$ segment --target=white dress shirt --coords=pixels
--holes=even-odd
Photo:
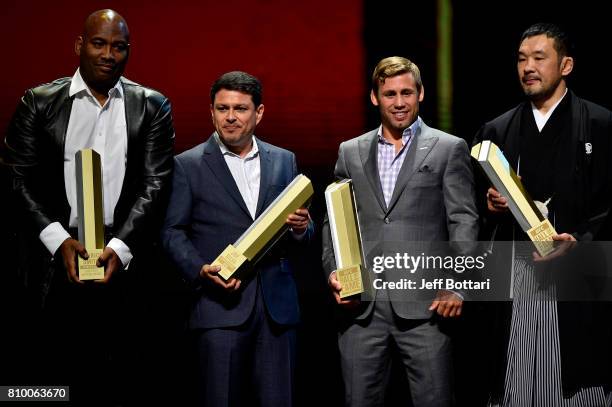
[[[251,151],[243,158],[227,149],[227,148],[220,139],[219,135],[215,132],[215,139],[219,146],[225,161],[229,168],[233,178],[247,207],[252,218],[255,219],[259,193],[261,176],[259,150],[256,139],[253,135],[252,139],[253,143]]]
[[[418,115],[417,120],[402,132],[402,147],[398,153],[395,152],[395,146],[384,138],[382,124],[379,128],[378,133],[378,151],[377,160],[380,181],[386,205],[388,206],[391,200],[397,180],[405,158],[414,138],[420,128],[422,121]]]
[[[113,227],[114,211],[120,195],[125,174],[127,157],[127,132],[123,88],[120,81],[108,91],[108,99],[102,106],[91,92],[78,70],[73,76],[68,96],[74,97],[64,145],[64,175],[67,200],[71,208],[69,222],[70,227],[78,227],[75,168],[75,155],[80,149],[91,148],[100,154],[102,166],[104,222],[107,227]],[[53,222],[40,233],[39,237],[51,254],[55,253],[64,240],[70,236],[59,222]],[[114,238],[106,245],[112,248],[120,258],[124,266],[128,265],[132,257],[130,249],[120,239]]]

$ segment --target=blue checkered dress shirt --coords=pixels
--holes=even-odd
[[[382,125],[378,131],[378,168],[379,176],[386,204],[388,206],[392,197],[396,182],[403,163],[415,134],[420,127],[421,123],[420,116],[414,123],[403,131],[402,138],[402,149],[396,154],[394,145],[385,140],[382,134]]]

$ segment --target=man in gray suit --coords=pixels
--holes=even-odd
[[[390,255],[400,247],[410,255],[422,254],[405,248],[423,246],[423,242],[467,242],[476,240],[478,218],[474,201],[474,188],[467,144],[464,140],[427,126],[418,115],[419,104],[425,96],[418,66],[403,57],[390,57],[380,61],[374,70],[372,81],[371,102],[379,108],[382,125],[377,129],[341,144],[334,174],[339,179],[352,178],[364,249],[367,258],[381,254]],[[408,378],[414,406],[448,406],[452,400],[450,339],[439,324],[441,317],[455,317],[461,314],[462,296],[442,289],[425,301],[411,301],[408,290],[377,290],[369,301],[340,298],[341,285],[336,278],[336,268],[328,223],[325,221],[323,233],[323,262],[331,289],[340,307],[344,322],[339,332],[339,345],[347,406],[382,406],[390,365],[391,348],[396,345]],[[402,274],[385,271],[374,278],[397,282]]]

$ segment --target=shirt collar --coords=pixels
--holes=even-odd
[[[533,102],[531,102],[532,111],[534,115],[539,115],[545,123],[550,117],[554,111],[558,106],[564,99],[568,92],[568,88],[566,88],[564,93],[562,97],[552,106],[546,114],[541,114]]]
[[[412,135],[416,135],[418,130],[421,126],[422,120],[419,115],[412,125],[405,129],[402,134],[402,145],[406,144]],[[389,144],[383,137],[382,129],[382,125],[379,126],[377,134],[379,143],[385,143]]]
[[[222,155],[228,155],[236,157],[240,156],[230,151],[221,140],[217,132],[215,132],[214,137],[221,151]],[[255,135],[252,136],[253,144],[251,151],[243,158],[246,160],[257,156],[259,152],[257,141]]]
[[[80,73],[80,69],[78,67],[75,73],[72,78],[71,85],[69,91],[69,96],[71,97],[81,92],[85,92],[93,97],[90,90],[86,84]],[[118,91],[118,95],[123,98],[124,92],[123,88],[121,84],[121,80],[118,80],[114,87],[109,90],[108,95],[111,96]]]

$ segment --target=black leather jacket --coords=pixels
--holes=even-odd
[[[10,123],[5,141],[7,152],[7,161],[11,169],[13,189],[15,193],[16,206],[24,211],[24,224],[36,236],[52,222],[60,222],[67,230],[70,210],[65,191],[63,167],[64,145],[73,99],[68,95],[72,78],[63,78],[26,91]],[[163,194],[170,181],[173,164],[174,131],[169,100],[158,92],[122,78],[128,139],[126,172],[120,197],[115,209],[112,234],[123,241],[135,256],[143,242],[151,240],[151,227],[159,223],[160,213],[163,208]]]

